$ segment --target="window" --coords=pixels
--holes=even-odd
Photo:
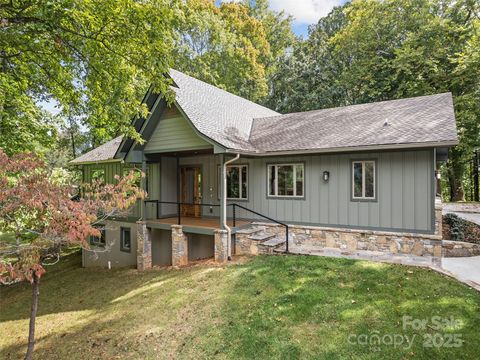
[[[273,197],[304,197],[304,164],[276,164],[274,165],[268,165],[267,169],[268,171],[268,196]]]
[[[106,244],[106,240],[105,229],[103,225],[99,226],[97,228],[100,232],[100,237],[90,236],[90,243],[91,245],[100,246],[105,246]]]
[[[92,169],[91,174],[91,179],[92,183],[94,181],[105,182],[105,170],[103,169]]]
[[[120,249],[121,251],[130,252],[131,250],[131,230],[132,229],[128,228],[121,227],[120,232],[121,233],[120,240]]]
[[[375,161],[369,160],[371,161],[352,161],[352,199],[368,199],[370,200],[375,199],[376,176],[375,172],[376,170]]]
[[[231,165],[227,167],[226,175],[227,179],[227,199],[236,200],[248,200],[248,165]],[[219,193],[219,197],[220,199],[221,180],[221,169],[219,169],[219,187],[218,185]]]

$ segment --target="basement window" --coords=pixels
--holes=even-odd
[[[132,229],[128,228],[121,227],[120,232],[120,250],[126,252],[131,252],[131,230]]]
[[[299,198],[304,196],[304,164],[300,163],[296,164],[272,164],[267,166],[268,176],[268,197],[295,197]]]
[[[352,199],[357,200],[375,200],[376,196],[376,164],[374,160],[370,160],[366,161],[352,161]]]
[[[98,225],[100,226],[96,227],[100,232],[100,237],[90,236],[90,245],[96,246],[103,247],[106,245],[106,238],[105,227],[102,225]]]

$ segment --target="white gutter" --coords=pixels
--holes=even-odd
[[[227,256],[228,260],[231,260],[231,228],[228,226],[227,221],[227,178],[226,174],[227,170],[227,165],[236,161],[240,158],[240,154],[238,152],[235,157],[223,163],[223,195],[222,199],[223,207],[223,222],[224,220],[223,226],[227,231]]]

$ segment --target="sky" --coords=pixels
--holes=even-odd
[[[269,0],[271,10],[282,11],[294,17],[292,28],[295,33],[301,37],[306,38],[308,34],[308,26],[317,23],[320,18],[327,15],[331,11],[334,6],[340,5],[346,2],[346,0]],[[242,0],[221,0],[225,2],[240,1]]]

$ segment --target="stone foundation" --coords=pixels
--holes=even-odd
[[[172,245],[172,266],[183,266],[188,264],[188,240],[187,236],[183,232],[183,225],[171,225]]]
[[[228,248],[227,250],[228,238],[229,238],[227,230],[216,229],[214,232],[214,256],[215,262],[222,263],[226,262],[228,259]]]
[[[289,246],[293,249],[297,249],[301,251],[302,247],[309,248],[315,247],[322,248],[337,248],[346,252],[353,252],[359,250],[377,251],[380,252],[398,254],[410,254],[418,256],[425,256],[442,257],[442,243],[441,236],[433,234],[429,235],[409,233],[399,233],[378,231],[345,229],[302,226],[289,226]],[[285,232],[284,227],[263,223],[260,225],[265,227],[265,231],[280,236],[284,236]],[[244,248],[246,242],[242,238],[239,243],[244,243]]]
[[[142,221],[138,221],[137,224],[137,269],[141,271],[152,268],[152,252],[150,232],[146,225],[146,222]]]
[[[443,240],[444,257],[461,257],[480,256],[480,244],[476,244],[472,243],[457,241]]]

